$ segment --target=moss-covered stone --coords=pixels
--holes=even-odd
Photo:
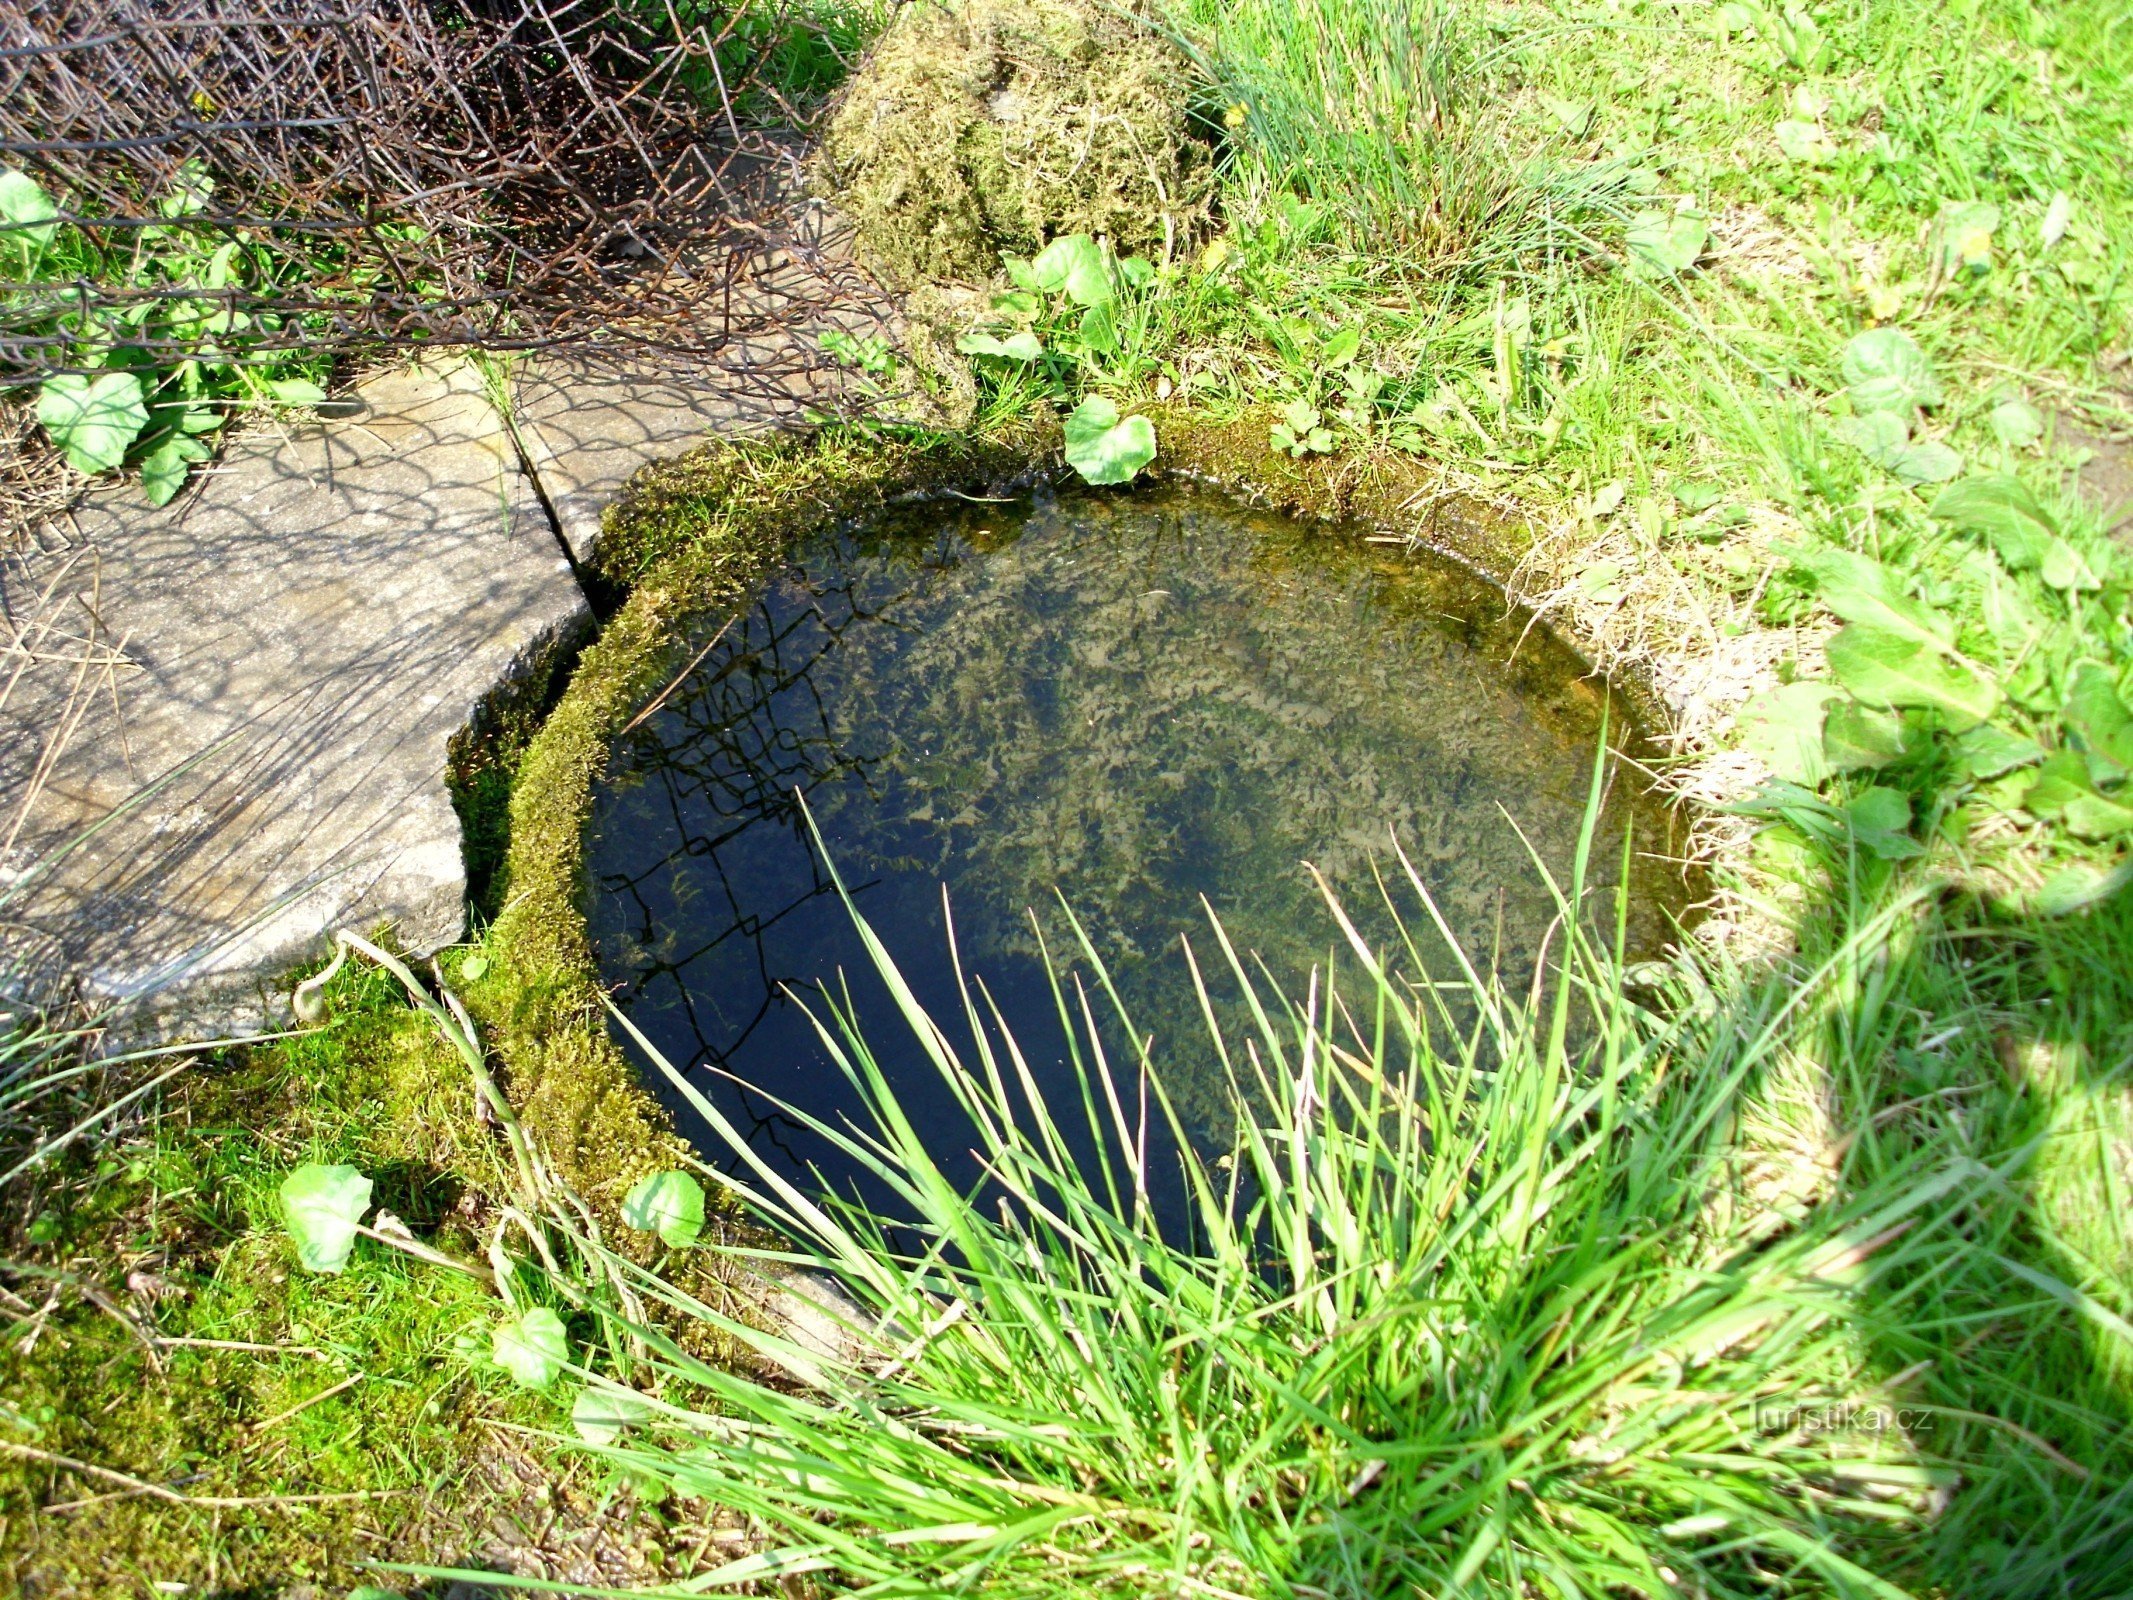
[[[1002,255],[1031,255],[1053,237],[1080,232],[1107,236],[1121,254],[1162,254],[1184,245],[1205,219],[1211,188],[1209,153],[1190,128],[1190,64],[1159,32],[1124,9],[1088,0],[920,0],[904,7],[851,82],[825,139],[821,171],[839,204],[857,223],[859,248],[870,264],[906,288],[928,280],[983,281],[997,272]]]

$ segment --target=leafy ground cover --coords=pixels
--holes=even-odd
[[[1496,1038],[1416,1048],[1418,1006],[1349,973],[1348,1004],[1268,993],[1256,1047],[1296,1100],[1307,1049],[1321,1108],[1345,1085],[1406,1085],[1381,1127],[1472,1157],[1465,1188],[1372,1134],[1303,1117],[1244,1152],[1282,1244],[1264,1278],[1152,1240],[1025,1133],[993,1132],[1033,1211],[1020,1229],[939,1190],[890,1126],[877,1152],[957,1259],[908,1262],[855,1219],[764,1196],[800,1253],[898,1325],[894,1371],[842,1392],[795,1385],[822,1364],[654,1276],[631,1278],[656,1328],[608,1302],[500,1305],[474,1278],[358,1241],[346,1273],[305,1276],[277,1202],[292,1169],[352,1165],[380,1203],[476,1259],[476,1236],[406,1196],[395,1162],[507,1187],[485,1135],[440,1163],[434,1129],[377,1108],[468,1105],[465,1077],[379,986],[326,1034],[234,1068],[230,1101],[178,1099],[150,1137],[78,1161],[10,1215],[9,1438],[167,1478],[221,1462],[188,1492],[415,1488],[491,1447],[497,1420],[549,1429],[543,1470],[615,1490],[645,1527],[710,1528],[695,1496],[752,1514],[758,1553],[728,1579],[1057,1594],[1261,1584],[1267,1592],[2122,1594],[2133,1562],[2133,941],[2126,557],[2080,477],[2127,422],[2133,35],[2113,8],[2062,4],[1361,6],[1346,0],[1190,0],[1167,23],[1204,72],[1201,115],[1219,162],[1219,232],[1135,266],[1084,240],[1012,262],[963,332],[987,427],[1046,407],[1076,415],[1077,466],[1130,477],[1166,404],[1264,422],[1268,452],[1354,466],[1400,457],[1533,517],[1522,589],[1616,662],[1645,662],[1675,705],[1693,792],[1742,812],[1755,841],[1728,866],[1741,901],[1789,930],[1783,952],[1710,950],[1653,986],[1589,951],[1580,998],[1605,1025],[1579,1045],[1507,996]],[[383,1501],[350,1517],[259,1507],[174,1514],[125,1496],[64,1516],[117,1518],[173,1582],[283,1582],[332,1529],[321,1578],[424,1543]],[[171,1351],[160,1375],[122,1317],[65,1297],[30,1337],[51,1271],[200,1237],[156,1326],[341,1352],[251,1360]],[[244,1476],[238,1434],[356,1368],[382,1375],[258,1431],[305,1443]],[[19,1544],[53,1469],[21,1456],[0,1549]],[[756,1346],[756,1366],[708,1363],[672,1337],[686,1323]],[[691,1252],[686,1196],[638,1215]],[[424,1063],[415,1095],[377,1085],[390,1061]],[[617,1363],[636,1327],[657,1355]]]

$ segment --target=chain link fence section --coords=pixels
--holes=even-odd
[[[493,349],[625,345],[700,355],[838,301],[873,299],[800,196],[799,154],[819,97],[805,94],[809,58],[825,86],[856,39],[838,40],[816,12],[776,0],[303,0],[284,9],[253,0],[19,0],[0,9],[0,164],[30,175],[106,262],[172,226],[241,245],[254,268],[224,283],[127,281],[54,272],[0,283],[0,394],[79,367],[83,342],[69,329],[102,324],[160,366],[188,352],[143,309],[156,298],[206,302],[241,317],[246,351],[465,344]]]

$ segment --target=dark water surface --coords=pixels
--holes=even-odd
[[[855,899],[937,1021],[967,1039],[942,908],[945,884],[963,966],[990,992],[1055,1105],[1080,1107],[1039,936],[1064,973],[1088,975],[1053,890],[1062,891],[1105,961],[1200,1139],[1226,1145],[1230,1113],[1179,941],[1186,934],[1226,1017],[1237,1007],[1204,907],[1301,1002],[1308,970],[1326,964],[1339,936],[1301,863],[1315,863],[1374,941],[1391,935],[1373,869],[1397,876],[1396,834],[1477,965],[1527,975],[1555,910],[1517,831],[1566,879],[1600,732],[1602,697],[1567,651],[1465,571],[1188,491],[919,508],[805,547],[655,714],[618,743],[590,827],[591,925],[604,973],[634,1023],[790,1173],[855,1187],[846,1158],[734,1077],[836,1122],[859,1105],[789,988],[828,1021],[821,986],[847,986],[865,1032],[938,1157],[968,1178],[967,1127],[873,973],[794,797],[805,803]],[[1626,822],[1645,851],[1664,851],[1663,820],[1625,802],[1612,807],[1602,880],[1610,880]],[[1655,867],[1636,899],[1635,940],[1650,949],[1664,936],[1667,873]],[[734,1166],[658,1071],[648,1076],[712,1161]],[[1420,948],[1432,977],[1455,976],[1435,936]],[[730,619],[706,616],[694,631],[699,646]]]

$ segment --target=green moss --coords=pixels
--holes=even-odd
[[[275,1191],[290,1167],[303,1159],[353,1162],[377,1181],[376,1201],[446,1249],[478,1255],[485,1192],[499,1177],[493,1144],[473,1120],[467,1076],[380,972],[348,970],[332,985],[332,1028],[208,1060],[177,1081],[158,1113],[96,1150],[78,1149],[39,1178],[38,1206],[57,1233],[35,1242],[11,1215],[0,1278],[10,1294],[0,1340],[0,1442],[0,1503],[0,1589],[27,1595],[139,1597],[160,1581],[209,1592],[311,1583],[338,1590],[360,1581],[362,1561],[472,1556],[492,1517],[531,1495],[533,1483],[503,1465],[523,1458],[493,1424],[553,1424],[551,1406],[469,1366],[452,1351],[455,1338],[492,1320],[495,1301],[473,1282],[364,1246],[357,1267],[336,1278],[302,1273],[281,1231]],[[253,1503],[194,1507],[138,1493],[25,1451],[74,1459],[194,1495]],[[147,1341],[235,1341],[258,1349]],[[281,1497],[354,1496],[322,1503]],[[566,1483],[589,1476],[565,1465]]]
[[[1205,219],[1212,178],[1208,153],[1190,128],[1191,67],[1161,35],[1126,11],[1087,0],[926,0],[904,7],[848,88],[824,142],[823,170],[839,204],[856,222],[860,250],[873,265],[898,282],[990,279],[1004,254],[1028,256],[1056,236],[1078,232],[1106,235],[1121,253],[1168,254],[1187,243]]]

